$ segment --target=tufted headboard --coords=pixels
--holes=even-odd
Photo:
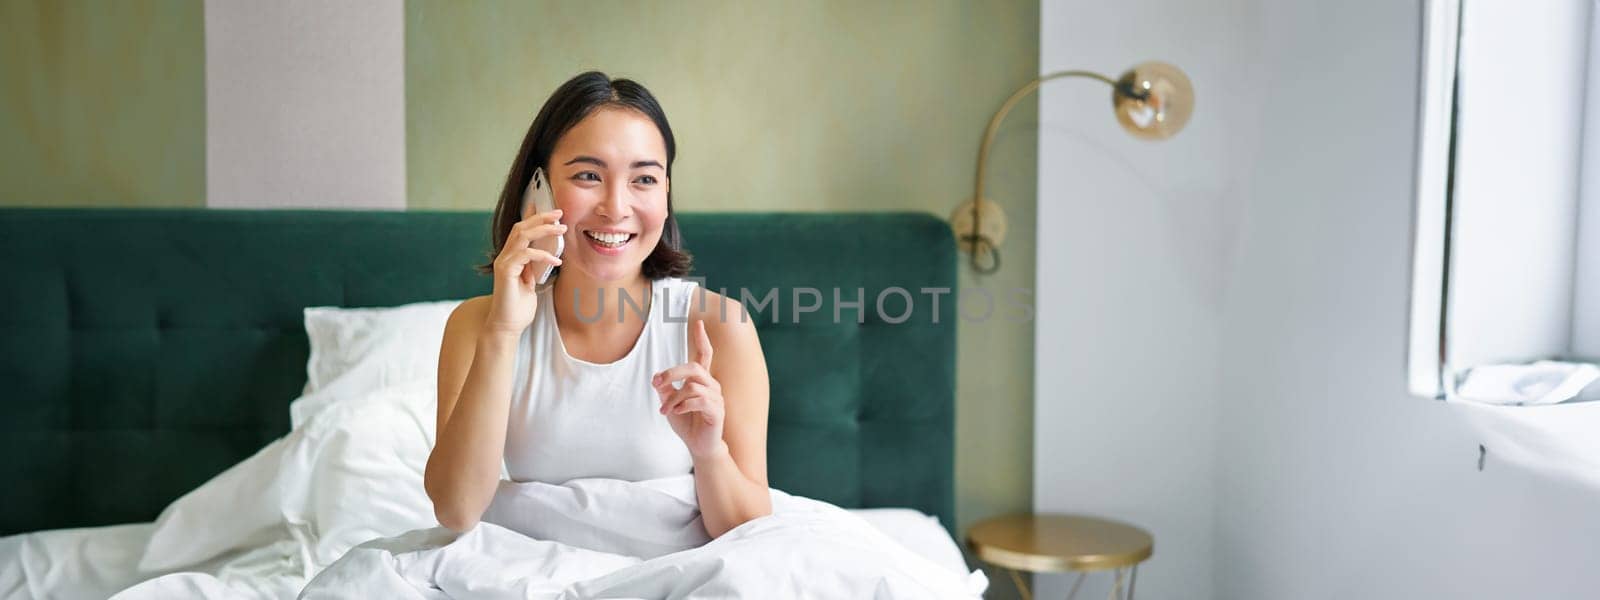
[[[487,249],[489,213],[271,210],[0,208],[0,482],[0,535],[43,529],[150,521],[173,500],[289,431],[287,408],[306,382],[308,349],[301,309],[313,305],[386,306],[491,293],[491,280],[471,270]],[[917,213],[708,213],[679,215],[685,244],[695,257],[695,276],[745,302],[755,317],[770,373],[769,478],[773,487],[851,507],[905,506],[938,516],[947,529],[953,529],[953,473],[956,250],[949,228],[935,216]]]

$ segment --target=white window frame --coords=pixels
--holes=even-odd
[[[1473,14],[1468,33],[1477,41],[1462,52],[1463,0],[1425,0],[1423,7],[1408,344],[1406,385],[1412,395],[1448,400],[1454,392],[1456,374],[1485,361],[1546,358],[1594,360],[1600,352],[1600,129],[1582,115],[1600,114],[1600,93],[1592,93],[1583,82],[1600,82],[1600,61],[1590,59],[1595,50],[1594,4],[1524,5],[1514,20],[1523,29],[1480,29],[1507,16],[1506,7],[1488,6]],[[1509,128],[1504,120],[1460,122],[1463,54],[1481,62],[1469,66],[1467,77],[1484,76],[1469,84],[1470,119],[1488,107],[1495,119],[1509,110],[1506,95],[1484,83],[1524,77],[1532,84],[1505,90],[1534,97],[1543,89],[1554,98],[1578,98],[1570,104],[1528,105],[1537,115],[1576,113],[1586,131],[1569,130],[1559,119],[1529,117],[1526,129]],[[1528,32],[1569,26],[1545,41],[1566,45],[1560,57],[1519,53],[1520,46],[1485,46],[1508,42],[1518,44]],[[1499,284],[1520,278],[1528,282],[1528,294]],[[1528,191],[1526,206],[1507,188]],[[1533,170],[1533,179],[1522,179],[1516,165]],[[1508,144],[1499,154],[1485,139]]]
[[[1454,105],[1460,24],[1461,0],[1426,0],[1423,6],[1420,103],[1418,121],[1411,286],[1408,361],[1408,389],[1414,395],[1443,400],[1447,390],[1445,370],[1447,348],[1445,310],[1448,271],[1449,191],[1454,122]]]

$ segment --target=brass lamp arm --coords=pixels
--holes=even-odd
[[[972,202],[972,233],[961,241],[970,244],[970,260],[974,270],[982,275],[998,271],[1000,258],[996,244],[983,235],[981,211],[985,196],[987,163],[990,149],[1000,124],[1017,103],[1048,80],[1071,77],[1082,77],[1098,80],[1116,88],[1117,82],[1103,75],[1091,71],[1079,70],[1067,70],[1052,73],[1036,78],[1015,91],[1001,106],[991,118],[986,128],[978,156],[974,196]],[[979,262],[980,247],[991,256],[989,267],[983,267]]]
[[[1081,77],[1095,79],[1116,87],[1116,81],[1098,73],[1082,70],[1068,70],[1051,73],[1037,78],[1018,89],[1006,100],[991,118],[986,128],[978,157],[975,187],[975,197],[981,202],[985,192],[986,170],[989,150],[1000,124],[1017,102],[1035,90],[1047,80],[1070,77]],[[973,209],[976,214],[977,207]]]
[[[1006,235],[1006,218],[999,204],[985,199],[989,152],[1000,125],[1016,104],[1046,81],[1070,77],[1095,79],[1110,86],[1113,112],[1123,129],[1135,137],[1147,140],[1159,140],[1169,138],[1183,128],[1192,113],[1194,98],[1192,85],[1185,74],[1175,66],[1157,61],[1148,61],[1136,65],[1116,79],[1089,71],[1077,70],[1058,71],[1035,78],[1012,93],[989,120],[979,149],[973,197],[952,212],[950,222],[960,248],[970,254],[972,267],[979,275],[998,271],[1000,258],[997,248]],[[980,254],[988,256],[987,266],[979,259]]]

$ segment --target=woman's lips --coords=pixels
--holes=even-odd
[[[589,247],[599,254],[607,256],[620,256],[629,244],[636,239],[637,234],[625,234],[617,232],[602,232],[584,231],[583,236]],[[610,243],[601,240],[600,238],[610,239]]]

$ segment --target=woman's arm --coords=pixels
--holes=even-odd
[[[439,364],[436,442],[426,465],[424,485],[440,525],[456,531],[466,531],[476,524],[492,500],[500,477],[518,337],[480,332],[487,313],[488,297],[464,301],[448,319],[441,348]]]
[[[715,538],[749,520],[772,513],[766,466],[766,433],[769,405],[769,383],[765,362],[754,325],[740,302],[706,291],[707,303],[695,303],[700,310],[690,309],[691,364],[669,370],[656,389],[663,392],[665,406],[693,455],[696,491],[706,533]],[[684,394],[673,394],[670,382],[685,373],[709,372],[708,381],[692,375],[685,379]],[[679,425],[679,418],[687,418],[694,428]]]

